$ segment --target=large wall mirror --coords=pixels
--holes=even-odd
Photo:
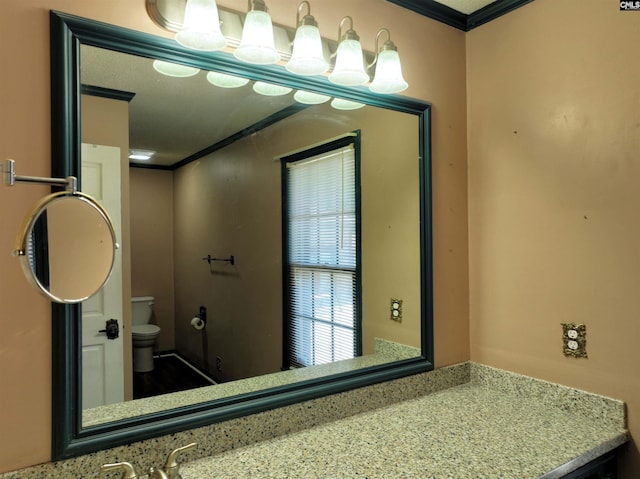
[[[305,400],[433,369],[429,104],[404,97],[373,94],[363,87],[340,88],[323,77],[295,77],[280,66],[246,66],[227,53],[196,53],[171,40],[52,11],[51,28],[53,175],[77,175],[82,189],[98,199],[112,217],[120,245],[114,275],[97,296],[78,305],[53,304],[53,459],[60,459],[225,420]],[[308,192],[321,173],[310,169],[311,184],[296,179],[305,168],[339,157],[339,166],[326,180],[341,204],[350,204],[328,219],[324,216],[313,225],[331,223],[339,248],[353,247],[353,265],[300,274],[311,278],[311,306],[294,286],[293,271],[300,266],[291,244],[300,224],[294,219],[295,191]],[[177,362],[204,382],[146,390],[144,386],[162,373],[159,363],[168,357]],[[302,327],[291,322],[293,302],[316,321]],[[152,326],[154,338],[145,344],[136,335],[138,325]],[[118,318],[119,337],[105,337],[105,321]],[[218,74],[232,75],[241,85],[234,88],[219,86]],[[353,275],[346,293],[338,287],[343,269]],[[179,65],[183,76],[169,76],[158,70]],[[153,151],[151,159],[139,160],[129,154]],[[345,200],[346,183],[353,182],[351,202]],[[342,312],[355,319],[345,329]],[[314,345],[299,350],[299,343]]]

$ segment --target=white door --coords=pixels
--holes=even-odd
[[[82,303],[82,363],[82,405],[83,409],[124,401],[123,332],[122,269],[122,254],[120,248],[116,252],[113,271],[106,285],[94,296]],[[82,192],[91,195],[107,210],[113,223],[117,241],[122,242],[121,213],[121,204],[120,147],[83,144],[81,152],[81,176]],[[105,333],[101,333],[109,319],[117,319],[121,335],[116,339],[108,339]]]

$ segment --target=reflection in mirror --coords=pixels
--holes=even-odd
[[[105,284],[111,273],[117,246],[114,231],[107,212],[90,196],[80,193],[59,192],[46,197],[38,203],[26,217],[18,240],[17,251],[24,272],[30,282],[40,291],[52,300],[61,303],[76,303],[85,300],[96,293]]]
[[[82,96],[82,118],[103,118],[111,103],[126,103],[103,92],[129,92],[128,110],[120,120],[129,124],[129,150],[153,152],[147,160],[132,160],[122,169],[129,186],[127,207],[130,223],[131,287],[133,302],[133,394],[130,400],[207,385],[218,384],[190,396],[193,402],[242,393],[339,371],[420,356],[420,267],[418,118],[414,115],[360,104],[358,109],[337,109],[327,101],[314,105],[299,102],[290,88],[276,96],[272,85],[261,81],[258,94],[253,81],[230,89],[212,85],[204,71],[186,78],[159,74],[150,59],[83,45],[81,52],[81,80],[87,94]],[[353,292],[357,348],[332,358],[364,356],[339,365],[313,367],[314,371],[278,371],[291,368],[283,295],[283,192],[280,159],[293,153],[318,148],[355,135],[358,139],[357,213],[361,247],[358,251],[358,287]],[[339,348],[339,340],[319,340],[323,327],[333,336],[340,332],[327,314],[308,331],[306,349]],[[144,340],[153,345],[154,359],[141,359],[139,323],[157,326]],[[86,424],[113,419],[116,407],[85,411]],[[403,297],[406,312],[401,322],[391,320],[390,297]],[[136,401],[135,407],[118,406],[118,411],[156,411],[152,401]],[[197,330],[190,324],[202,306],[207,312],[206,327]],[[328,279],[328,301],[339,310],[337,284]],[[137,318],[139,297],[150,297],[149,304]],[[203,262],[204,257],[222,258],[234,255],[234,265],[224,261]],[[184,404],[189,396],[181,393],[175,404]],[[346,234],[339,224],[333,234]],[[162,409],[173,400],[164,397]],[[330,181],[342,181],[342,173]],[[320,282],[314,296],[318,302]],[[295,360],[296,368],[305,364]]]
[[[110,189],[119,194],[123,245],[121,281],[108,281],[115,299],[85,303],[78,309],[53,309],[60,326],[54,332],[54,417],[54,458],[59,458],[220,421],[432,369],[429,158],[429,105],[402,97],[379,97],[360,87],[349,89],[333,85],[323,76],[303,79],[289,75],[283,66],[253,67],[238,64],[229,53],[201,54],[187,51],[169,40],[60,14],[52,13],[53,112],[69,135],[54,134],[54,158],[71,157],[78,161],[69,166],[53,162],[53,172],[78,175],[84,186],[87,160],[96,152],[116,151],[110,162],[120,168]],[[336,270],[352,268],[356,275],[348,302],[324,282],[305,297],[318,308],[303,309],[318,329],[336,326],[336,318],[349,310],[356,338],[349,356],[338,356],[325,361],[290,361],[291,283],[287,272],[300,265],[290,258],[286,206],[293,198],[286,187],[286,168],[305,157],[332,156],[331,146],[346,141],[353,150],[356,211],[336,209],[316,215],[317,225],[334,224],[332,236],[314,235],[332,248],[355,243],[356,261],[346,267],[323,260],[313,266],[324,272],[315,279],[336,276]],[[121,372],[118,395],[87,399],[86,388],[112,391],[94,374],[102,365],[92,362],[86,336],[96,334],[87,316],[118,300],[123,324],[119,365],[101,369]],[[194,373],[217,384],[137,398],[135,379],[157,377],[166,386],[168,380],[160,371],[160,353],[173,354]],[[188,76],[166,76],[153,67],[153,59],[198,69]],[[258,81],[288,89],[280,95],[264,95],[253,88]],[[220,77],[210,71],[234,77],[236,88],[219,87]],[[402,300],[402,318],[392,316],[390,298]],[[140,329],[152,330],[153,341],[138,341]],[[327,183],[335,191],[343,191],[344,179]],[[356,217],[356,229],[343,229],[350,220],[343,213]],[[149,371],[146,352],[153,354],[153,371]],[[315,345],[314,334],[306,334],[308,345]],[[313,237],[313,227],[302,236]],[[314,176],[313,186],[324,183]],[[65,114],[80,111],[79,118]]]

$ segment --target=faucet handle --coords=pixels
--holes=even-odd
[[[101,471],[105,472],[118,470],[122,471],[121,479],[137,479],[137,475],[135,470],[133,466],[128,462],[121,462],[119,463],[105,464],[101,466]]]
[[[161,469],[153,468],[155,467],[150,467],[148,473],[148,479],[167,479],[168,477],[166,473]]]
[[[198,444],[194,442],[184,446],[175,449],[169,454],[164,468],[169,478],[174,479],[180,479],[181,477],[178,471],[179,466],[176,460],[177,455],[181,452],[195,447]]]

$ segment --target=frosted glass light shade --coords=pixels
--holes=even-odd
[[[234,51],[234,56],[240,60],[248,63],[257,64],[271,64],[276,63],[281,59],[275,47],[272,22],[269,14],[264,11],[254,10],[247,13],[243,29],[241,42],[239,47]]]
[[[227,43],[225,37],[221,34],[219,16],[217,6],[215,0],[188,0],[186,6],[183,26],[180,31],[176,34],[176,41],[180,44],[187,48],[203,51],[212,51],[219,50],[225,47]]]
[[[324,73],[328,70],[329,66],[324,58],[321,38],[318,28],[312,25],[300,25],[296,31],[291,59],[286,65],[286,69],[295,74],[308,76],[313,75],[318,75]]]
[[[176,77],[188,77],[196,75],[200,70],[197,68],[174,63],[160,60],[154,60],[153,64],[153,68],[160,73],[167,76]]]
[[[245,85],[249,82],[249,79],[223,73],[210,71],[206,76],[207,80],[213,85],[224,88],[237,88],[241,87]]]
[[[253,86],[253,90],[257,93],[267,96],[280,96],[285,95],[291,92],[292,88],[282,86],[264,82],[256,81]]]
[[[301,90],[298,90],[294,95],[294,99],[298,102],[303,104],[314,105],[321,104],[327,102],[331,97],[329,96],[315,93]]]
[[[362,108],[366,105],[365,104],[344,99],[340,98],[334,98],[331,102],[331,106],[336,109],[341,110],[354,110]]]
[[[387,94],[397,93],[405,90],[408,86],[407,82],[403,78],[399,56],[396,50],[386,50],[379,53],[376,64],[375,76],[369,87],[372,92]]]
[[[333,72],[329,75],[329,80],[334,83],[346,86],[354,86],[361,85],[367,82],[369,78],[364,68],[363,56],[361,44],[358,40],[350,39],[346,39],[340,42],[337,50],[336,63]]]

